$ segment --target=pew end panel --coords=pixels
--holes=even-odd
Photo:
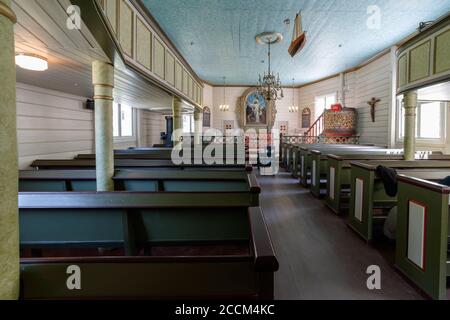
[[[350,209],[348,217],[348,225],[359,235],[366,241],[370,242],[372,239],[373,208],[373,201],[375,189],[374,190],[375,171],[371,170],[366,170],[366,168],[358,166],[358,163],[352,163],[351,176],[351,192]],[[378,190],[378,192],[384,192],[384,188],[383,190]]]
[[[446,280],[450,274],[449,269],[448,243],[449,239],[449,198],[450,188],[421,179],[400,175],[398,178],[399,184],[397,225],[396,266],[399,270],[433,299],[446,299],[447,293]]]
[[[332,155],[328,155],[328,169],[327,190],[327,194],[325,200],[325,202],[330,209],[336,214],[341,214],[341,185],[346,184],[350,184],[351,177],[350,176],[351,171],[347,169],[344,173],[343,166],[343,162],[336,158]]]

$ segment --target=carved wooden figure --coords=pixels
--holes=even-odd
[[[381,100],[374,97],[369,101],[367,102],[370,107],[371,107],[371,112],[370,110],[372,122],[375,122],[375,108],[377,103],[381,101]]]

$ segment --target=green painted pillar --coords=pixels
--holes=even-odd
[[[416,115],[418,103],[418,98],[417,91],[409,91],[404,94],[404,106],[405,110],[404,115],[405,116],[404,123],[405,123],[404,128],[405,129],[404,136],[404,159],[410,161],[415,160],[415,150],[416,128]]]
[[[182,137],[183,121],[182,116],[183,104],[180,98],[174,96],[173,99],[172,107],[173,113],[173,139],[174,147],[179,147],[181,146],[180,141],[181,143]]]
[[[10,300],[19,298],[19,245],[18,210],[18,160],[16,114],[16,71],[14,58],[15,54],[13,25],[16,21],[16,17],[10,7],[11,0],[0,0],[0,123],[0,152],[1,156],[0,167],[0,288],[0,300]]]
[[[195,108],[194,113],[194,123],[195,127],[194,128],[194,140],[195,144],[200,144],[202,139],[201,140],[202,134],[202,120],[201,118],[202,114],[202,110],[199,108]]]
[[[94,61],[92,64],[92,72],[94,89],[95,111],[95,134],[96,156],[96,165],[97,191],[103,192],[108,191],[114,191],[114,184],[112,179],[114,174],[113,118],[113,98],[114,76],[114,68],[111,64],[101,61]]]

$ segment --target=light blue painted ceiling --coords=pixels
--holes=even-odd
[[[272,68],[280,74],[284,85],[290,85],[294,77],[296,84],[304,84],[345,70],[361,63],[384,49],[393,45],[416,30],[420,22],[434,20],[450,10],[450,0],[142,0],[152,14],[199,76],[212,84],[222,84],[225,75],[228,84],[255,85],[259,74],[267,69],[267,47],[256,44],[255,35],[265,31],[276,31],[282,33],[285,39],[282,43],[273,48]],[[293,21],[298,10],[303,10],[304,29],[307,33],[308,41],[303,51],[292,59],[287,52],[292,36]],[[380,29],[369,29],[366,22],[373,15],[367,11],[370,5],[376,5],[380,10]],[[288,17],[292,23],[288,26],[282,22]]]

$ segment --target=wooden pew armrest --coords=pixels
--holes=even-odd
[[[248,174],[247,177],[249,186],[252,193],[260,194],[261,192],[261,188],[258,181],[257,180],[256,176],[253,174]]]
[[[397,178],[398,181],[401,182],[414,185],[419,187],[428,189],[439,193],[446,194],[450,194],[450,187],[426,180],[421,179],[404,175],[403,174],[399,174]]]
[[[260,208],[249,208],[249,214],[251,233],[252,246],[254,255],[254,259],[255,269],[259,271],[270,272],[276,272],[279,268],[279,264],[275,254],[271,239],[265,222]]]

